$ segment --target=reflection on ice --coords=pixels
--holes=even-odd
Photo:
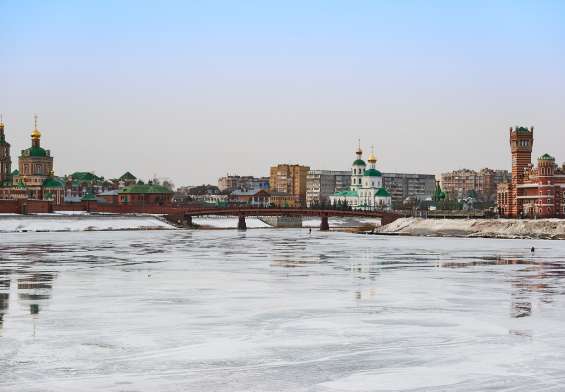
[[[563,242],[440,238],[380,237],[290,229],[288,230],[198,231],[87,233],[26,233],[5,235],[0,249],[0,391],[176,391],[180,390],[241,391],[383,391],[396,390],[441,391],[511,390],[515,391],[560,390],[564,380],[562,370],[565,365],[564,246]],[[533,242],[537,248],[534,256],[528,251]]]

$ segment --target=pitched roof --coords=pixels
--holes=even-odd
[[[379,188],[375,194],[375,196],[380,197],[390,197],[390,193],[384,188]]]
[[[148,184],[137,184],[120,189],[118,193],[121,194],[145,194],[149,193],[156,194],[171,194],[174,192],[169,189],[165,187],[160,185]]]
[[[119,179],[120,180],[135,180],[137,179],[133,174],[128,171],[122,175]]]
[[[358,195],[357,191],[346,190],[344,191],[339,191],[333,194],[335,195],[332,196],[349,196],[354,197],[358,196]]]
[[[102,177],[99,177],[94,174],[90,172],[76,172],[70,175],[73,179],[74,182],[76,180],[81,181],[97,181],[102,179]]]

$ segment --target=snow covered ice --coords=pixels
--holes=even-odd
[[[199,230],[38,233],[0,233],[0,391],[480,391],[491,390],[526,391],[561,391],[565,382],[565,243],[561,241],[506,240],[370,236],[302,229],[267,229],[238,232],[234,230]]]

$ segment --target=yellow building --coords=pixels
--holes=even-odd
[[[280,165],[270,167],[270,176],[269,183],[271,193],[287,194],[298,198],[298,203],[303,206],[305,205],[306,193],[306,182],[308,173],[310,169],[308,166],[303,166],[296,164],[292,165],[286,164],[278,164]]]

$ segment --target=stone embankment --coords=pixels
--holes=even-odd
[[[510,219],[434,219],[412,218],[401,218],[390,224],[376,229],[374,234],[451,237],[474,237],[497,238],[524,238],[547,239],[565,239],[565,220],[561,219],[514,220]]]

